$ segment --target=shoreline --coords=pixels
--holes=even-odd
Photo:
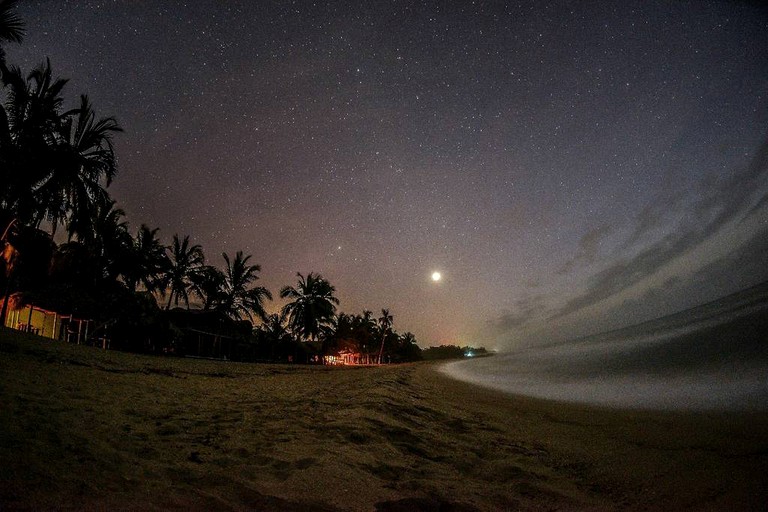
[[[456,380],[440,373],[438,363],[352,369],[238,364],[150,357],[30,340],[0,340],[0,372],[5,376],[0,391],[0,457],[0,505],[4,509],[125,510],[148,509],[222,510],[255,508],[263,510],[436,510],[441,506],[458,510],[663,510],[684,508],[758,510],[768,498],[768,415],[632,411],[566,404],[512,395]]]
[[[473,414],[486,414],[498,422],[513,420],[517,423],[507,431],[520,439],[537,440],[552,454],[583,469],[575,477],[610,497],[608,508],[655,510],[672,510],[686,508],[709,510],[759,510],[768,496],[768,410],[686,410],[627,408],[527,396],[454,378],[434,368],[435,373],[454,385],[446,385],[444,394],[462,402]]]
[[[659,374],[596,375],[591,378],[574,378],[569,381],[549,378],[546,374],[538,375],[536,380],[527,372],[514,383],[504,380],[495,383],[492,378],[488,378],[497,368],[485,373],[468,371],[460,366],[473,364],[471,360],[461,360],[442,364],[438,371],[445,376],[468,384],[514,396],[528,397],[532,399],[599,408],[633,411],[730,414],[751,413],[768,413],[766,402],[768,390],[765,379],[765,366],[758,365],[684,372],[669,375]]]

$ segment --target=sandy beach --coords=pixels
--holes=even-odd
[[[14,336],[1,331],[0,346],[0,510],[453,510],[759,510],[768,500],[768,413],[719,414],[623,411],[573,405],[510,396],[451,380],[429,363],[364,369],[260,365],[137,356]]]

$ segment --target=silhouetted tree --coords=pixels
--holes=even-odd
[[[219,298],[219,309],[228,315],[239,320],[245,315],[248,319],[253,320],[252,313],[262,320],[266,320],[266,313],[263,306],[264,299],[272,300],[272,295],[266,288],[250,285],[258,279],[258,273],[261,269],[259,265],[249,265],[248,261],[252,255],[244,256],[242,251],[238,251],[232,261],[226,253],[222,255],[225,261],[223,286]]]
[[[94,228],[87,226],[94,218],[92,213],[95,207],[109,199],[102,183],[109,186],[117,171],[115,154],[111,140],[112,134],[123,131],[112,117],[97,119],[87,96],[82,95],[80,107],[65,114],[62,118],[58,142],[55,147],[55,155],[56,163],[47,181],[40,186],[40,196],[51,203],[48,219],[55,231],[57,221],[68,220],[70,234],[87,231]]]
[[[168,265],[168,259],[165,248],[159,240],[157,235],[159,228],[151,229],[143,223],[137,232],[136,237],[131,239],[130,246],[121,265],[123,281],[130,290],[135,291],[141,283],[147,291],[152,292],[159,289],[161,279]]]
[[[18,0],[0,0],[0,75],[5,74],[6,69],[5,53],[1,45],[7,42],[13,42],[20,43],[24,35],[24,24],[21,19],[14,10]]]
[[[281,314],[273,314],[268,316],[264,321],[255,331],[258,340],[261,346],[261,352],[263,357],[273,360],[287,360],[289,356],[298,357],[294,346],[297,342],[293,338],[287,328],[285,315]]]
[[[60,93],[67,81],[52,78],[49,62],[40,66],[25,77],[18,68],[14,67],[4,73],[2,78],[4,87],[5,99],[0,110],[0,176],[4,185],[0,190],[0,208],[7,219],[15,219],[19,224],[37,227],[43,219],[53,216],[58,218],[63,216],[63,205],[55,204],[55,198],[45,198],[46,189],[41,192],[41,186],[49,180],[56,161],[54,156],[61,120],[60,110],[63,100]]]
[[[108,198],[104,198],[93,205],[94,209],[90,220],[85,224],[80,225],[84,228],[88,228],[80,232],[69,229],[71,234],[76,234],[77,240],[89,247],[92,253],[96,256],[98,264],[104,278],[114,282],[122,272],[131,251],[132,239],[128,231],[128,225],[125,219],[125,212],[121,209],[116,207],[116,202]]]
[[[222,296],[225,285],[225,276],[223,272],[214,266],[210,265],[202,265],[192,274],[191,279],[193,285],[192,290],[203,302],[203,310],[209,310],[218,308],[222,300]]]
[[[204,263],[204,255],[200,245],[190,245],[189,235],[185,236],[181,241],[176,233],[171,246],[168,249],[169,260],[164,279],[165,286],[168,290],[169,295],[165,310],[169,309],[174,299],[177,306],[180,298],[189,308],[189,292],[194,286],[193,279],[194,275]]]
[[[292,331],[298,336],[306,340],[317,340],[325,326],[331,326],[339,300],[334,296],[335,288],[320,275],[310,273],[305,277],[300,273],[296,273],[299,279],[297,288],[286,286],[280,290],[280,297],[291,300],[283,308],[282,312],[287,316]]]
[[[92,221],[96,206],[108,199],[102,180],[108,186],[116,172],[116,161],[111,142],[111,134],[122,130],[112,118],[97,120],[87,97],[82,95],[80,107],[63,113],[61,91],[68,81],[53,78],[50,62],[46,61],[24,78],[19,69],[14,67],[3,74],[3,83],[7,98],[0,110],[0,161],[5,188],[0,193],[0,217],[16,218],[22,224],[37,227],[45,220],[50,221],[52,234],[60,223],[67,223],[70,234],[92,230],[88,224]]]
[[[398,337],[398,345],[395,354],[397,360],[402,362],[409,361],[417,361],[422,359],[422,352],[418,345],[415,336],[409,331]]]
[[[438,347],[431,346],[422,351],[423,359],[427,360],[444,359],[449,359],[489,355],[486,349],[482,347],[473,347],[469,346],[461,347],[453,345],[442,345]]]
[[[378,357],[378,364],[381,364],[384,350],[384,345],[388,335],[391,333],[393,321],[393,316],[390,314],[388,309],[382,309],[382,314],[378,321],[378,325],[380,333],[381,339],[381,346]]]

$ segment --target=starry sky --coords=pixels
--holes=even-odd
[[[422,346],[446,343],[482,345],[496,349],[563,339],[638,322],[696,305],[768,280],[768,10],[758,2],[667,1],[371,2],[112,0],[24,0],[18,9],[28,28],[23,45],[5,45],[9,62],[28,70],[49,56],[56,75],[71,79],[64,93],[73,106],[81,93],[89,94],[99,115],[114,115],[126,131],[115,138],[120,171],[110,190],[135,230],[142,223],[159,228],[162,240],[187,233],[204,248],[208,263],[222,265],[221,252],[244,251],[262,266],[261,283],[275,294],[299,272],[319,272],[336,286],[343,312],[390,309],[398,332],[413,331]],[[431,282],[432,271],[442,272],[442,282]]]

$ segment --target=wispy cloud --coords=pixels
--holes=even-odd
[[[676,230],[645,246],[633,254],[619,257],[609,262],[591,277],[585,290],[572,298],[554,312],[552,319],[560,318],[596,304],[628,289],[713,236],[730,223],[737,223],[752,215],[759,214],[765,204],[768,185],[768,139],[762,145],[746,170],[714,181],[703,183],[700,188],[688,201],[688,208],[681,212],[683,218]],[[646,208],[636,217],[636,226],[629,238],[634,244],[659,223],[659,215],[651,208]],[[584,260],[583,255],[589,255],[586,249],[592,249],[602,232],[599,228],[586,234],[574,261]],[[739,251],[741,247],[732,247],[731,252]]]
[[[590,230],[580,239],[576,255],[563,266],[559,273],[562,274],[570,272],[576,266],[580,264],[588,265],[594,263],[600,247],[601,241],[607,237],[614,229],[608,224],[604,224],[596,228]]]
[[[683,236],[675,235],[669,235],[632,257],[615,261],[595,274],[591,279],[588,287],[583,293],[569,300],[553,314],[552,319],[563,317],[582,309],[596,304],[634,285],[642,279],[658,270],[669,261],[680,256],[700,241],[692,232]]]
[[[536,318],[541,318],[542,314],[546,311],[546,303],[543,296],[537,295],[518,300],[513,304],[512,308],[491,322],[494,330],[498,333],[504,333],[521,327],[529,323]]]
[[[691,280],[672,273],[672,268],[697,279],[715,279],[726,284],[731,277],[749,285],[743,272],[739,274],[741,255],[749,253],[750,260],[761,261],[759,250],[767,245],[763,241],[768,229],[764,219],[768,205],[768,139],[759,148],[749,165],[742,171],[702,182],[688,194],[672,193],[641,210],[628,228],[603,224],[586,232],[579,241],[576,253],[557,274],[576,276],[578,270],[595,269],[582,288],[564,300],[555,292],[519,301],[512,309],[501,314],[492,323],[499,335],[540,323],[543,329],[548,321],[554,325],[577,313],[599,314],[589,309],[610,300],[611,307],[620,307],[624,296],[631,288],[635,297],[658,298],[672,289],[691,290]],[[738,241],[731,246],[723,241],[716,254],[707,252],[705,242],[713,240]],[[767,272],[752,272],[754,279],[766,279]],[[616,239],[623,233],[623,239]]]

